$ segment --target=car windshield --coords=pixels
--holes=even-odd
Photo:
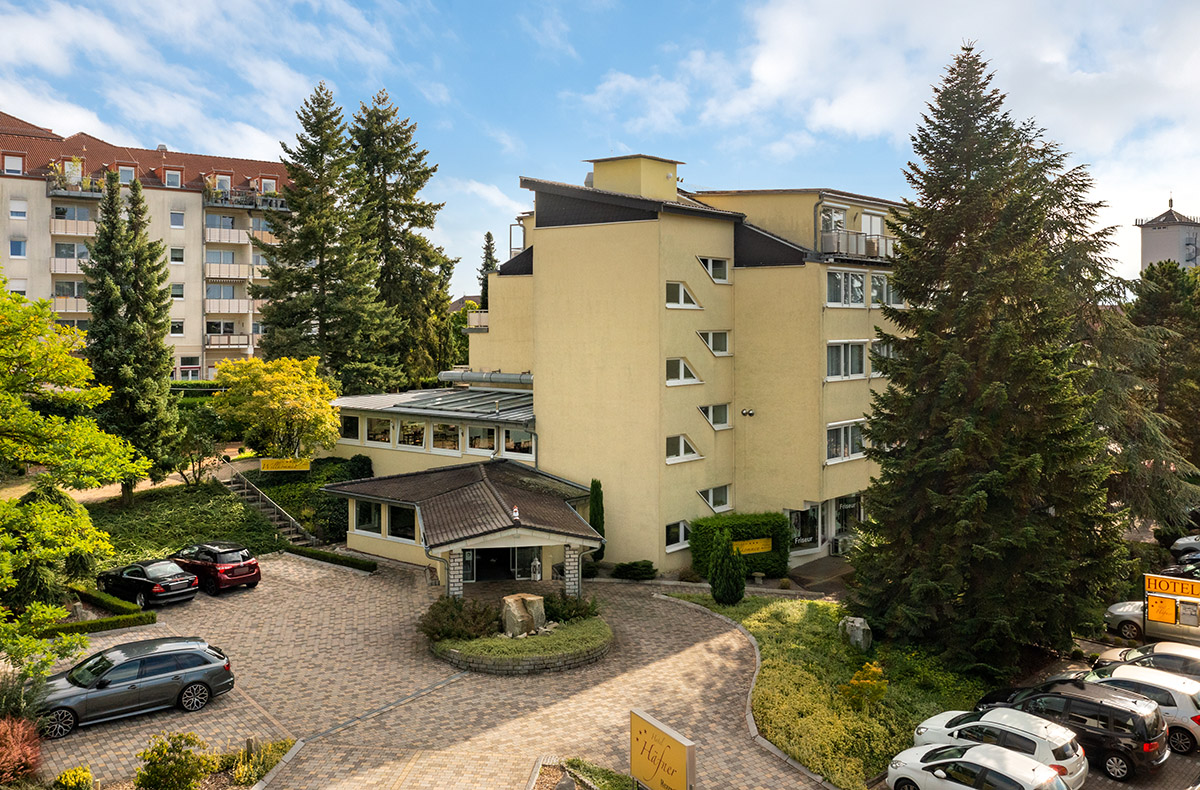
[[[67,678],[71,683],[83,687],[89,686],[98,678],[114,666],[114,662],[101,652],[85,660],[68,672]]]
[[[1127,661],[1131,661],[1136,659],[1153,653],[1155,645],[1151,644],[1140,647],[1130,648],[1121,654],[1121,658]]]
[[[246,549],[228,550],[220,552],[217,556],[217,562],[221,564],[231,564],[245,562],[251,558],[250,552]]]
[[[1095,682],[1102,679],[1106,679],[1112,677],[1116,669],[1116,666],[1107,666],[1088,672],[1080,678],[1086,682]]]
[[[145,566],[146,571],[148,578],[156,580],[170,577],[183,573],[182,569],[175,563],[170,561],[161,561]]]
[[[1074,738],[1064,743],[1057,746],[1052,749],[1052,754],[1055,759],[1062,760],[1067,760],[1073,758],[1078,754],[1079,748]]]
[[[973,745],[950,745],[936,748],[926,753],[922,758],[922,763],[928,763],[936,761],[951,759],[957,759],[966,754]]]
[[[946,728],[951,729],[962,725],[979,721],[983,715],[983,712],[971,711],[959,715],[949,720],[946,724]]]

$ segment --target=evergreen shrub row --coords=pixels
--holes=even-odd
[[[773,548],[768,552],[743,555],[747,574],[758,572],[764,573],[767,577],[780,578],[787,576],[792,535],[792,529],[787,516],[780,512],[762,512],[758,513],[735,513],[719,514],[698,519],[690,523],[689,543],[692,559],[692,568],[703,577],[708,578],[718,533],[723,530],[729,532],[732,541],[738,541],[762,538],[771,538]]]
[[[48,636],[73,633],[93,633],[156,623],[157,615],[154,611],[143,611],[134,603],[122,600],[95,589],[71,584],[68,588],[82,601],[110,612],[114,616],[61,624],[48,627],[42,631],[42,636]]]
[[[650,560],[641,560],[637,561],[617,563],[612,570],[612,576],[619,579],[640,580],[653,580],[657,575],[657,570]]]
[[[284,548],[286,552],[313,559],[365,571],[374,572],[378,566],[376,561],[313,548],[305,546],[290,545]]]

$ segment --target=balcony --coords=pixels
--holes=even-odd
[[[205,334],[205,348],[248,348],[250,344],[250,336],[247,334]]]
[[[82,274],[81,270],[79,266],[79,259],[73,258],[62,258],[52,257],[49,259],[50,271],[53,274]]]
[[[62,197],[92,199],[98,199],[103,196],[104,184],[103,179],[81,178],[78,182],[72,183],[65,178],[52,176],[47,179],[47,197]]]
[[[857,256],[882,259],[894,255],[896,238],[883,235],[869,235],[861,232],[841,230],[837,231],[821,231],[821,253]]]
[[[249,231],[242,229],[238,229],[205,227],[205,243],[249,244]]]
[[[52,298],[52,306],[56,313],[86,313],[90,312],[90,308],[86,298],[72,297],[63,297],[57,296]]]
[[[249,235],[263,243],[273,245],[278,243],[277,237],[272,232],[264,230],[251,230]]]
[[[58,219],[53,218],[49,220],[49,230],[51,234],[81,236],[95,236],[96,230],[96,225],[95,221],[80,220]]]
[[[251,300],[247,299],[206,299],[204,301],[204,309],[206,314],[244,314],[250,312]]]
[[[464,333],[485,333],[489,331],[489,313],[485,310],[469,311],[466,316],[467,320],[467,324],[463,329]]]
[[[206,188],[204,192],[204,202],[206,206],[288,211],[286,202],[281,196],[263,194],[254,190],[242,189],[220,190]]]
[[[267,299],[253,299],[252,301],[253,309],[255,313],[261,313],[263,308],[269,300]]]
[[[268,279],[267,270],[267,265],[261,264],[256,265],[252,264],[251,267],[251,276],[255,279]]]
[[[247,279],[250,275],[250,266],[246,264],[206,263],[204,269],[204,275],[206,279],[243,280]]]

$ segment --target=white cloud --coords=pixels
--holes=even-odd
[[[635,134],[675,132],[680,128],[680,116],[690,105],[688,86],[681,80],[670,80],[657,75],[641,78],[622,72],[610,72],[592,93],[579,97],[583,105],[594,113],[616,119],[622,118],[621,127]]]
[[[431,193],[435,188],[437,192],[454,195],[471,195],[494,208],[503,210],[513,216],[530,209],[529,203],[516,200],[504,193],[498,186],[481,182],[473,179],[463,179],[452,177],[440,177],[431,182]]]
[[[485,133],[499,144],[503,153],[507,155],[517,155],[523,153],[525,149],[524,144],[521,139],[506,131],[496,127],[489,126],[485,128]]]
[[[125,127],[111,124],[101,118],[93,111],[66,100],[55,98],[56,93],[51,86],[39,80],[18,79],[16,75],[0,69],[0,110],[39,126],[53,129],[56,133],[66,136],[79,132],[84,132],[117,144],[133,146],[141,145],[137,136]]]
[[[580,57],[568,39],[570,28],[557,5],[544,2],[534,9],[538,17],[536,22],[530,20],[530,15],[522,15],[519,20],[524,31],[544,50],[552,54],[561,54],[576,59]]]

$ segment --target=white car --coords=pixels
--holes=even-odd
[[[992,744],[1029,756],[1055,770],[1070,790],[1079,790],[1087,779],[1088,765],[1083,748],[1078,744],[1074,732],[1049,720],[1016,709],[996,707],[981,711],[949,711],[930,718],[917,727],[914,734],[914,745],[958,744],[963,745],[975,743]]]
[[[963,790],[963,786],[969,787],[991,787],[1000,790],[1067,790],[1066,784],[1054,770],[1030,757],[990,744],[922,746],[904,750],[889,763],[886,783],[890,790]]]
[[[1093,666],[1094,670],[1110,665],[1121,664],[1143,666],[1168,672],[1200,681],[1200,646],[1164,641],[1133,648],[1113,648],[1099,655]]]
[[[1187,553],[1200,550],[1200,535],[1190,535],[1177,539],[1170,548],[1171,553],[1177,558]]]
[[[1139,666],[1120,664],[1094,670],[1082,676],[1081,680],[1112,686],[1141,694],[1157,702],[1168,726],[1168,746],[1174,753],[1187,754],[1193,752],[1200,741],[1200,682],[1162,670]]]

